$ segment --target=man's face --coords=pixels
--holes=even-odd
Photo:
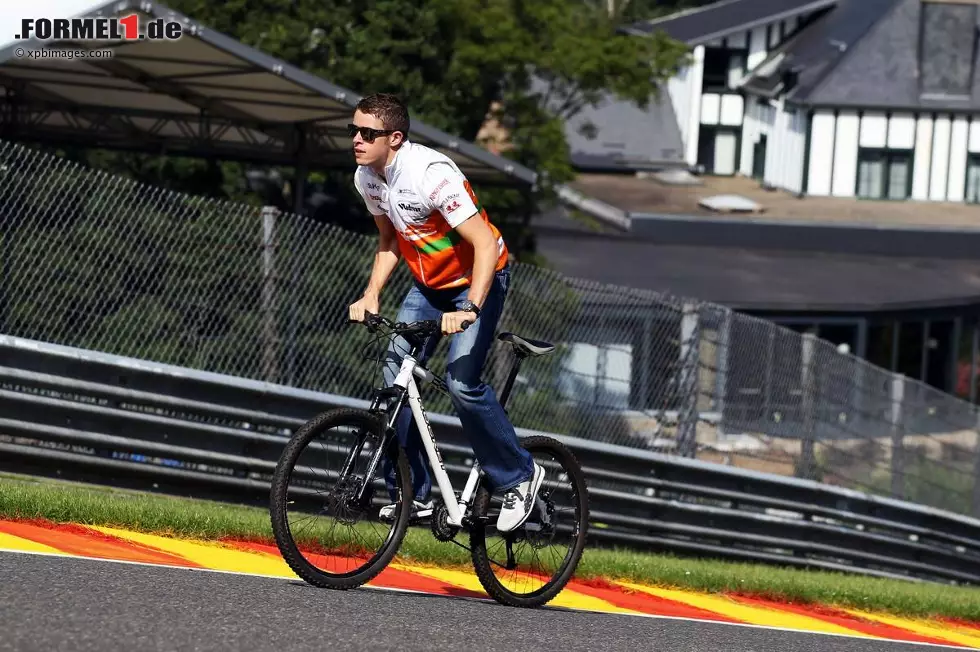
[[[354,135],[352,140],[355,159],[358,165],[383,167],[386,162],[391,146],[392,136],[376,136],[372,142],[368,142],[360,131]],[[380,119],[372,115],[364,113],[358,110],[354,114],[353,123],[359,127],[366,127],[384,131],[384,125]]]

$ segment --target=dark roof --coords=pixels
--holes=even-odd
[[[782,93],[789,102],[811,106],[922,110],[956,110],[971,111],[980,108],[980,76],[973,71],[978,62],[974,42],[980,11],[976,4],[924,3],[919,0],[840,0],[837,6],[772,53],[742,85],[744,90],[767,96]]]
[[[0,98],[6,89],[17,89],[17,111],[0,111],[0,130],[12,139],[53,143],[208,156],[294,166],[303,151],[310,166],[354,168],[346,126],[361,95],[309,73],[215,31],[162,4],[148,0],[111,0],[81,13],[85,16],[139,14],[141,25],[158,17],[183,23],[181,39],[167,42],[147,40],[114,42],[112,58],[25,59],[15,56],[17,50],[51,47],[85,48],[88,44],[63,41],[16,41],[0,49]],[[536,172],[414,119],[410,139],[448,154],[474,182],[533,184],[537,178]]]
[[[629,170],[684,165],[684,147],[677,120],[668,91],[665,86],[658,94],[650,98],[645,108],[641,108],[636,102],[618,99],[613,93],[603,94],[596,106],[586,105],[577,113],[565,121],[565,132],[572,164],[580,169],[607,170]],[[538,75],[531,78],[531,92],[548,99],[546,106],[553,111],[561,111],[565,98],[553,91],[548,82]]]
[[[537,250],[556,271],[574,278],[665,293],[723,304],[737,310],[782,311],[858,312],[947,306],[980,305],[980,260],[925,259],[744,248],[662,245],[633,237],[541,230],[537,236]]]
[[[672,14],[662,18],[636,23],[624,29],[628,34],[645,35],[662,30],[671,37],[691,45],[702,44],[763,25],[820,10],[835,5],[838,0],[723,0],[708,6]]]
[[[656,168],[685,165],[684,147],[673,106],[666,89],[659,96],[651,99],[646,109],[641,109],[637,104],[607,95],[597,107],[587,107],[566,122],[565,128],[572,164],[580,169],[610,170]],[[594,128],[595,134],[583,134],[582,129],[587,126]]]

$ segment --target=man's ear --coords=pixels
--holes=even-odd
[[[395,131],[391,136],[390,143],[392,147],[396,147],[402,144],[405,140],[405,136],[404,132],[400,131]]]

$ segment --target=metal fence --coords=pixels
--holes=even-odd
[[[571,279],[538,267],[515,263],[511,292],[500,328],[558,343],[558,353],[526,362],[508,408],[517,426],[811,479],[919,502],[963,513],[980,513],[978,413],[970,404],[838,352],[835,346],[714,304],[662,294]],[[361,294],[370,271],[375,240],[296,215],[273,212],[249,205],[189,196],[107,175],[19,145],[0,142],[0,333],[363,399],[380,380],[369,335],[346,324],[346,306]],[[411,279],[401,265],[383,296],[382,311],[392,317]],[[492,354],[486,370],[488,381],[501,382],[509,363],[501,348]],[[450,403],[433,394],[432,411],[450,414]],[[445,345],[431,364],[441,369]]]
[[[313,414],[335,407],[367,408],[367,401],[54,344],[0,335],[0,470],[209,499],[268,506],[271,476],[288,436]],[[952,583],[980,585],[980,519],[834,486],[555,434],[580,461],[587,480],[590,508],[589,546],[649,551]],[[455,487],[465,483],[474,455],[457,418],[429,414],[441,458]],[[522,437],[541,433],[518,429]]]

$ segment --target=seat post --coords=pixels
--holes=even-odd
[[[506,409],[507,402],[523,361],[528,356],[519,350],[514,349],[515,360],[512,366],[502,390],[498,398],[500,404],[502,408]]]

